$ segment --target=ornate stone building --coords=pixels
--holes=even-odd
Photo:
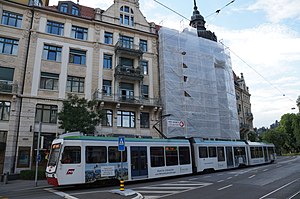
[[[62,100],[66,99],[68,94],[74,94],[87,99],[97,99],[101,108],[106,114],[98,128],[96,134],[102,135],[117,134],[128,134],[140,136],[158,136],[152,127],[158,120],[160,113],[158,71],[157,36],[154,23],[148,23],[139,9],[139,0],[115,0],[113,5],[106,10],[96,9],[77,4],[70,1],[61,1],[55,6],[47,6],[48,2],[36,1],[27,5],[26,1],[0,1],[0,15],[1,19],[0,30],[0,160],[0,173],[4,172],[17,173],[25,169],[30,169],[35,161],[35,150],[37,146],[37,135],[39,131],[39,122],[41,122],[41,149],[47,150],[52,140],[64,130],[58,128],[57,113],[62,109]],[[46,161],[42,153],[42,165]]]
[[[247,139],[248,137],[248,133],[253,132],[253,115],[251,111],[251,107],[250,98],[251,94],[249,93],[249,89],[246,85],[244,77],[242,72],[240,77],[238,76],[234,73],[234,78],[236,97],[237,105],[239,122],[240,126],[240,135],[241,139]]]

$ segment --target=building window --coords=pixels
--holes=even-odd
[[[71,92],[84,93],[84,78],[71,76],[68,76],[67,81],[67,92]]]
[[[149,99],[149,93],[148,89],[149,91],[149,86],[147,85],[143,85],[142,92],[142,96],[147,99],[148,97]]]
[[[76,6],[72,6],[72,15],[80,16],[79,15],[79,10]]]
[[[103,110],[104,115],[103,116],[101,122],[102,126],[107,126],[111,127],[112,125],[113,118],[113,114],[112,110],[105,109],[107,110]]]
[[[17,167],[20,168],[25,168],[29,167],[30,161],[30,155],[31,147],[19,147],[18,150],[18,156]]]
[[[21,27],[22,19],[22,15],[20,14],[9,12],[7,11],[3,11],[2,20],[2,24],[16,27],[20,28]]]
[[[141,112],[140,115],[140,127],[143,128],[149,128],[150,127],[149,120],[149,113]]]
[[[134,24],[134,18],[133,14],[134,14],[132,9],[127,6],[122,6],[120,9],[120,24],[122,24],[130,26],[132,26],[133,28]]]
[[[83,51],[74,49],[70,49],[69,63],[84,65],[86,64],[86,51]]]
[[[43,89],[54,90],[58,90],[59,75],[57,74],[43,72],[41,73],[40,88]]]
[[[0,53],[4,54],[8,54],[17,55],[18,47],[18,43],[19,41],[14,39],[4,38],[5,37],[0,37]]]
[[[72,37],[77,39],[86,40],[87,40],[88,29],[86,28],[79,27],[75,26],[72,26],[71,38]]]
[[[113,44],[113,33],[107,32],[105,32],[104,35],[104,43],[107,44]]]
[[[144,75],[148,75],[148,62],[146,61],[141,61],[142,69],[143,69],[143,73]]]
[[[50,123],[57,123],[57,113],[58,109],[57,105],[53,105],[37,104],[36,107],[36,113],[35,122]]]
[[[129,37],[121,35],[120,38],[120,45],[125,48],[133,49],[133,37]]]
[[[122,100],[127,101],[129,100],[130,101],[134,99],[134,84],[126,83],[122,83],[121,81],[120,86],[120,96]]]
[[[14,73],[14,69],[12,68],[0,67],[0,91],[3,92],[8,92],[10,93],[14,91],[13,81]]]
[[[61,4],[60,8],[60,12],[68,13],[68,4],[64,3],[62,4]]]
[[[61,56],[62,48],[60,47],[48,45],[45,44],[44,47],[43,55],[43,59],[48,60],[60,62],[61,60]]]
[[[144,51],[142,52],[147,52],[147,40],[140,40],[140,50]]]
[[[0,120],[3,121],[8,121],[10,116],[11,103],[6,101],[0,101]]]
[[[63,23],[60,23],[52,21],[47,21],[47,33],[58,35],[62,35],[61,36],[63,35],[64,25]]]
[[[112,69],[112,55],[104,54],[103,57],[103,68],[106,69]]]
[[[118,127],[122,127],[135,128],[135,114],[134,112],[126,111],[118,111],[117,114],[117,125]]]
[[[103,94],[106,96],[111,96],[112,92],[112,90],[111,86],[112,82],[109,80],[103,80]]]

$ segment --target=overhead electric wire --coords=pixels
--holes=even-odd
[[[219,9],[207,16],[204,18],[209,18],[211,16],[215,14],[219,14],[221,10],[222,10],[231,4],[235,2],[235,0],[232,0],[232,1],[226,4],[226,5]]]
[[[289,97],[285,95],[285,93],[278,88],[278,87],[273,84],[267,79],[262,75],[253,67],[249,64],[243,59],[233,51],[221,41],[218,41],[233,54],[245,64],[249,67],[258,75],[270,85],[280,93],[282,94],[282,96],[286,97],[291,101],[293,102],[293,100],[289,98]]]

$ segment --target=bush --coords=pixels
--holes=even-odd
[[[20,173],[20,178],[24,180],[35,180],[35,170],[22,170]],[[38,170],[38,180],[41,180],[46,179],[45,172],[45,170]]]

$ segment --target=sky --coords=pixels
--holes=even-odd
[[[220,41],[229,48],[231,52],[232,68],[239,77],[242,72],[251,95],[251,101],[252,111],[254,118],[254,127],[268,127],[286,113],[298,113],[298,109],[296,105],[297,98],[300,94],[300,0],[237,0],[225,7],[232,0],[196,0],[199,11],[206,21],[206,28],[215,33]],[[189,26],[189,21],[169,10],[153,0],[139,0],[140,9],[148,22],[154,22],[159,25],[174,29],[181,30]],[[189,19],[192,15],[194,4],[194,0],[156,0],[169,7]],[[91,0],[87,1],[80,1],[80,4],[104,10],[113,4],[113,0]],[[50,5],[57,5],[57,0],[50,0]],[[222,9],[217,15],[216,11],[219,9]]]

